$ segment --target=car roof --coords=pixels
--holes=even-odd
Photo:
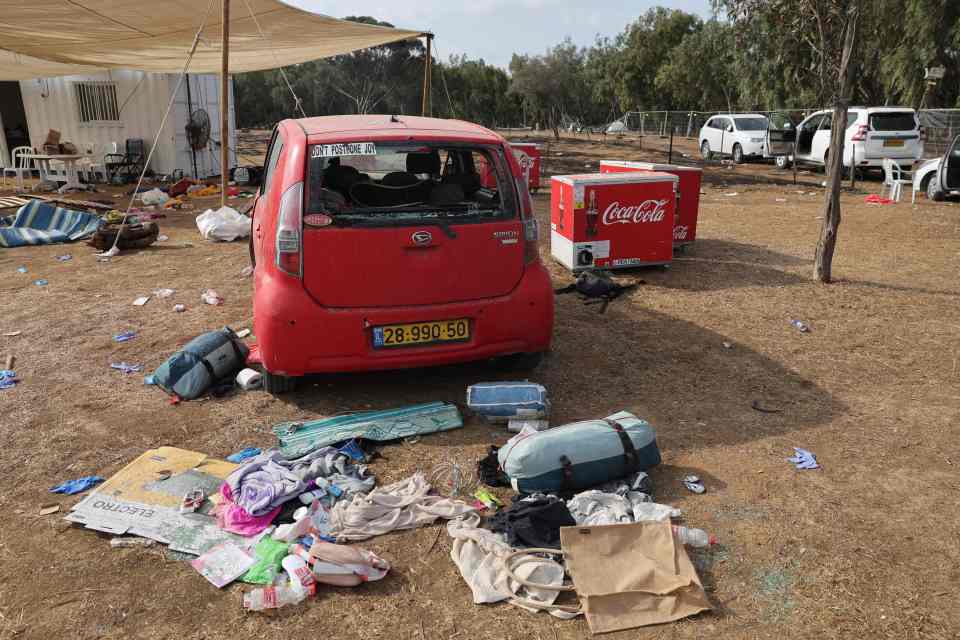
[[[381,114],[365,114],[363,115],[336,115],[305,118],[294,120],[308,136],[322,136],[326,134],[341,134],[351,132],[361,133],[368,137],[375,138],[379,135],[394,137],[399,134],[415,135],[422,134],[435,137],[439,134],[495,142],[504,141],[500,135],[480,125],[460,120]]]
[[[912,107],[900,106],[868,107],[862,106],[849,106],[847,111],[865,111],[869,113],[894,112],[899,112],[908,111],[912,112],[916,111]],[[822,109],[810,115],[813,115],[825,113],[833,111],[832,107],[827,109]]]
[[[738,113],[734,114],[724,114],[730,117],[737,118],[767,118],[767,116],[763,114],[755,113]]]

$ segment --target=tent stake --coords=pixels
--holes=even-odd
[[[220,115],[221,159],[221,208],[226,206],[228,178],[229,148],[229,123],[228,119],[229,93],[228,67],[229,53],[229,0],[222,0],[222,50],[221,73]]]

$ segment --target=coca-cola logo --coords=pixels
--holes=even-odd
[[[683,240],[687,239],[688,233],[688,226],[685,225],[675,226],[674,233],[674,240]]]
[[[617,201],[612,202],[603,213],[602,220],[605,225],[621,223],[642,223],[646,222],[655,223],[664,219],[667,200],[647,200],[639,204],[623,206]]]

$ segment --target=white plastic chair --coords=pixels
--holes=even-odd
[[[13,148],[11,155],[13,167],[3,168],[4,180],[4,185],[6,182],[6,175],[9,173],[15,174],[16,178],[17,189],[21,191],[24,189],[23,179],[24,175],[31,177],[32,173],[31,162],[31,158],[34,153],[33,148],[26,146],[22,146]]]
[[[89,183],[93,182],[99,174],[105,183],[107,177],[105,167],[103,163],[103,152],[100,145],[95,143],[88,143],[79,146],[79,150],[87,156],[77,161],[78,171],[84,175],[85,180]]]
[[[901,198],[903,185],[906,184],[911,187],[911,203],[915,203],[916,190],[913,184],[913,171],[904,170],[900,165],[893,160],[885,157],[882,161],[884,172],[884,181],[881,190],[881,197],[883,197],[884,190],[888,187],[890,187],[889,199],[899,202]]]

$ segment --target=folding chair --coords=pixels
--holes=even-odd
[[[125,176],[129,179],[138,176],[143,171],[146,159],[145,144],[142,139],[127,139],[125,145],[125,153],[121,154],[117,153],[105,154],[104,159],[104,167],[111,182],[115,176]]]

